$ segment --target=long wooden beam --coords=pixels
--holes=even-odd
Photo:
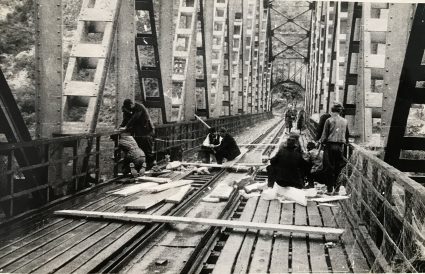
[[[68,210],[55,211],[55,215],[77,217],[102,219],[103,220],[126,221],[140,223],[152,222],[169,223],[175,224],[178,223],[195,224],[242,229],[264,230],[282,232],[297,232],[302,233],[323,234],[327,235],[332,234],[341,235],[344,231],[344,229],[329,227],[300,226],[296,225],[287,225],[264,223],[246,222],[242,221],[200,218],[185,217],[169,216],[152,215],[144,214],[131,214],[106,212],[90,211]]]

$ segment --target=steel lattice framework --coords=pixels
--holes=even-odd
[[[274,62],[274,86],[279,83],[294,82],[305,88],[305,86],[307,68],[306,64],[310,53],[309,42],[311,31],[311,17],[315,4],[311,2],[287,1],[271,1],[272,26],[271,31],[273,50],[271,58]]]

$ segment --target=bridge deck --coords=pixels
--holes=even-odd
[[[340,208],[320,207],[314,202],[309,202],[307,207],[293,204],[281,204],[277,201],[267,201],[255,198],[250,198],[247,203],[247,212],[241,215],[249,220],[273,223],[320,226],[341,227],[347,229],[341,237],[335,236],[310,235],[295,233],[283,233],[275,234],[268,232],[259,232],[255,231],[245,232],[228,232],[229,237],[219,255],[213,273],[245,273],[248,269],[249,273],[297,273],[301,272],[326,273],[351,272],[360,273],[369,271],[369,267],[361,250],[354,238],[352,232],[345,219],[339,212]]]
[[[248,270],[251,272],[331,272],[368,272],[369,268],[365,258],[354,237],[350,226],[338,207],[318,207],[316,203],[310,201],[307,207],[291,204],[281,204],[276,201],[269,202],[256,197],[248,200],[240,218],[244,220],[286,224],[338,227],[346,228],[342,237],[336,237],[299,234],[275,234],[268,232],[243,232],[224,230],[223,234],[227,240],[223,241],[210,256],[216,256],[215,265],[207,264],[204,267],[211,267],[215,273],[236,272]],[[95,270],[99,266],[105,264],[105,260],[118,251],[126,247],[145,230],[145,225],[78,219],[65,219],[52,216],[49,212],[39,221],[31,221],[18,229],[10,231],[2,231],[0,235],[0,271],[25,273],[29,272],[50,273],[54,272],[67,273],[73,272],[84,273]],[[62,208],[99,211],[137,213],[139,211],[129,211],[124,209],[123,205],[137,198],[137,194],[126,197],[114,197],[106,191],[118,185],[114,185],[94,193],[75,199],[72,203]],[[183,254],[185,249],[177,245],[153,259],[169,259],[169,267],[157,266],[157,271],[173,273],[179,270],[170,268],[173,260],[171,249]],[[142,213],[162,214],[173,208],[173,204],[166,203]],[[186,245],[181,239],[189,239],[194,234],[190,226],[179,231],[180,245]],[[135,269],[145,269],[139,264],[146,264],[141,256],[135,265],[128,267]],[[331,247],[325,246],[329,241],[336,244]]]

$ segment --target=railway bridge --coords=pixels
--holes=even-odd
[[[425,5],[420,3],[349,2],[258,0],[99,0],[64,1],[33,0],[34,42],[34,123],[26,121],[10,79],[9,66],[0,65],[0,272],[78,273],[97,272],[165,273],[302,273],[425,272],[425,250],[425,117],[425,72]],[[264,160],[270,157],[285,140],[283,112],[289,104],[306,111],[306,128],[299,137],[302,149],[316,135],[320,115],[329,112],[333,102],[341,102],[349,125],[351,141],[346,150],[346,166],[338,179],[348,195],[325,196],[316,184],[317,195],[303,205],[286,200],[265,200],[260,190],[267,180]],[[119,129],[122,119],[121,107],[125,98],[144,103],[155,125],[154,151],[157,168],[141,176],[123,175],[119,140],[123,131]],[[213,127],[226,127],[243,150],[240,158],[221,164],[202,164],[196,161],[196,153],[208,132],[205,123]]]

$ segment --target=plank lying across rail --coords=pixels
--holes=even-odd
[[[206,167],[225,168],[245,168],[251,166],[265,166],[268,164],[266,163],[238,163],[234,165],[229,165],[228,163],[222,164],[216,164],[204,163],[186,162],[182,162],[182,165],[185,166],[193,166]]]
[[[342,229],[327,227],[301,226],[293,225],[286,225],[263,223],[246,222],[230,220],[213,219],[203,218],[178,217],[174,216],[161,216],[157,215],[135,214],[116,213],[108,212],[84,211],[72,210],[62,210],[54,212],[56,215],[65,216],[94,218],[106,220],[114,220],[136,222],[144,223],[149,222],[178,223],[196,224],[235,228],[243,229],[264,230],[268,230],[280,232],[295,232],[306,233],[329,234],[341,234],[345,231]]]

